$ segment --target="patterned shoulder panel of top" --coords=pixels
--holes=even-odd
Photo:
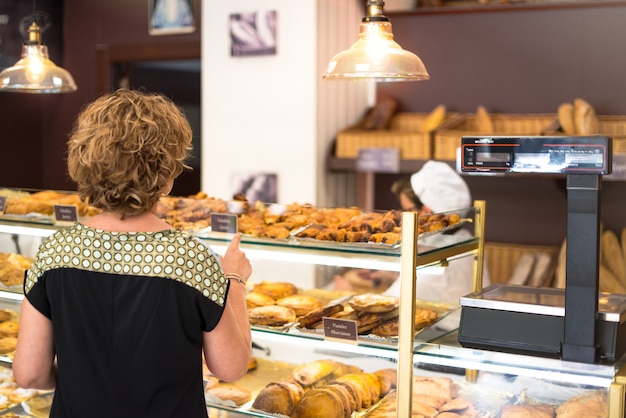
[[[34,262],[27,273],[24,288],[26,294],[46,271],[61,268],[71,268],[113,274],[168,278],[182,282],[198,290],[206,297],[223,306],[228,282],[221,269],[217,256],[205,245],[186,233],[173,229],[158,232],[136,233],[108,232],[90,228],[76,222],[73,226],[55,232],[44,241]]]

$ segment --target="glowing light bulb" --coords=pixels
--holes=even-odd
[[[26,62],[25,75],[26,79],[31,83],[35,84],[39,84],[45,77],[46,73],[45,67],[44,60],[38,57],[29,57]]]

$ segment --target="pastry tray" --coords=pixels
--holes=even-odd
[[[416,337],[424,331],[434,326],[459,307],[448,304],[425,301],[420,300],[416,304],[416,308],[431,309],[437,312],[437,318],[427,325],[415,330],[414,338]],[[391,336],[385,337],[373,334],[369,334],[359,334],[358,338],[358,342],[363,343],[373,343],[387,346],[389,345],[396,346],[398,343],[398,336]],[[319,329],[303,328],[299,327],[299,323],[296,321],[283,328],[285,332],[300,333],[306,335],[314,335],[319,337],[323,337],[323,329]]]
[[[401,246],[400,242],[392,244],[365,242],[342,242],[327,240],[319,240],[311,238],[300,238],[295,236],[295,231],[290,238],[279,239],[258,237],[242,234],[242,243],[276,246],[301,247],[306,248],[327,250],[371,253],[394,254],[400,255]],[[453,235],[447,235],[444,233],[454,229],[473,221],[470,219],[462,219],[460,222],[452,226],[433,231],[423,233],[418,236],[418,253],[420,253],[447,245],[454,245],[465,241],[475,239],[472,237],[457,237]],[[197,231],[196,235],[201,238],[213,239],[226,242],[232,240],[232,233],[216,232],[212,231],[210,227]]]

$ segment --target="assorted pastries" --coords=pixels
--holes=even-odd
[[[33,412],[29,417],[48,416],[52,398],[51,396],[41,396],[50,393],[47,391],[41,391],[33,389],[28,389],[20,388],[15,381],[12,370],[6,367],[0,367],[0,410],[6,410],[20,404],[24,405]],[[3,417],[10,415],[2,414]]]
[[[291,376],[283,380],[268,383],[257,395],[252,405],[252,409],[274,414],[279,414],[296,418],[323,417],[338,418],[351,417],[353,412],[365,409],[376,403],[390,390],[395,387],[396,378],[395,370],[390,369],[383,373],[367,373],[358,367],[329,359],[324,359],[298,365],[294,368]]]
[[[157,205],[156,214],[175,228],[183,230],[199,230],[211,226],[211,213],[225,213],[228,211],[227,202],[221,199],[209,197],[204,192],[200,192],[195,195],[184,197],[162,196]]]
[[[5,205],[4,213],[8,215],[26,215],[31,214],[54,215],[54,205],[72,205],[77,207],[78,216],[83,217],[88,217],[93,216],[101,211],[81,201],[80,197],[77,193],[69,192],[60,192],[49,190],[44,190],[24,195],[11,196],[7,198]]]
[[[380,212],[365,211],[355,207],[343,208],[319,208],[309,204],[294,203],[287,205],[266,204],[259,201],[252,203],[246,201],[243,197],[230,201],[212,197],[203,192],[184,197],[161,196],[156,208],[156,214],[175,228],[188,231],[199,231],[211,226],[211,213],[227,213],[237,215],[238,231],[247,236],[282,240],[293,238],[350,243],[369,243],[395,245],[401,241],[401,211],[395,210]],[[44,190],[31,193],[15,191],[11,193],[5,193],[6,201],[4,213],[8,215],[27,216],[33,213],[52,217],[55,205],[76,205],[79,217],[90,217],[101,211],[82,201],[77,193]],[[419,216],[418,233],[434,232],[458,223],[462,220],[458,214],[426,214]]]
[[[0,309],[0,355],[11,355],[15,350],[17,342],[17,336],[19,327],[18,322],[18,313],[10,309]]]
[[[245,235],[253,237],[284,240],[292,238],[351,243],[370,243],[394,245],[401,241],[401,211],[395,210],[380,212],[364,211],[356,207],[342,208],[319,208],[309,204],[272,205],[259,202],[250,203],[244,200],[230,201],[208,197],[204,192],[187,197],[162,197],[157,208],[157,215],[175,227],[187,230],[198,230],[210,226],[211,213],[227,213],[236,214],[238,218],[238,231]],[[447,214],[427,214],[418,217],[418,233],[434,232],[461,222],[460,216],[454,212]]]
[[[297,317],[305,314],[311,310],[323,305],[321,301],[311,296],[298,294],[298,288],[290,282],[279,282],[263,281],[253,285],[252,291],[246,294],[246,302],[248,309],[248,314],[249,320],[252,325],[275,326],[281,326],[295,321]]]
[[[33,260],[30,258],[19,254],[11,253],[4,253],[0,252],[0,282],[5,286],[11,287],[16,286],[20,286],[23,284],[25,272],[29,267]]]
[[[398,336],[398,321],[399,317],[398,298],[374,293],[365,293],[353,296],[344,303],[323,305],[298,318],[297,323],[300,328],[311,329],[319,329],[323,327],[323,317],[356,321],[358,335],[372,335],[387,338],[393,338]],[[422,329],[436,322],[440,316],[438,312],[428,307],[416,307],[415,318],[415,330]]]

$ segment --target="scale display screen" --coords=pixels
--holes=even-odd
[[[584,137],[549,137],[545,136],[519,137],[504,136],[478,137],[462,137],[461,158],[461,171],[466,172],[499,173],[506,172],[588,174],[610,174],[612,162],[611,139],[607,137],[596,136]]]

